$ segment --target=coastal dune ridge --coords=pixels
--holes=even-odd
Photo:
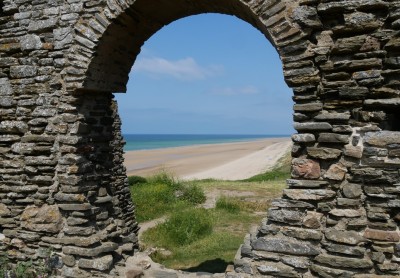
[[[125,159],[124,164],[127,170],[128,176],[136,175],[147,177],[164,171],[171,174],[180,179],[187,180],[204,179],[208,178],[226,180],[236,180],[245,179],[264,172],[272,168],[281,157],[289,151],[292,144],[290,137],[279,137],[247,141],[185,146],[159,149],[128,151],[123,155]]]

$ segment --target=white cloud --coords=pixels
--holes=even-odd
[[[259,89],[257,87],[253,86],[245,86],[243,87],[239,87],[235,88],[231,87],[219,88],[214,88],[212,91],[213,94],[221,95],[225,96],[244,95],[252,95],[257,94],[259,93]]]
[[[194,59],[190,57],[174,61],[158,57],[153,57],[149,58],[142,58],[136,61],[133,67],[133,70],[139,72],[146,72],[155,77],[160,76],[169,76],[181,80],[196,80],[203,79],[217,75],[221,74],[223,70],[222,66],[213,65],[205,67],[199,65]]]

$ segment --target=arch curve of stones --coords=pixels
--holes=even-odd
[[[138,227],[123,165],[123,141],[117,107],[111,93],[125,91],[129,71],[144,41],[168,23],[186,16],[209,12],[229,14],[245,20],[261,31],[275,47],[281,58],[286,82],[293,89],[294,109],[294,127],[291,177],[281,199],[274,201],[256,234],[247,236],[235,259],[235,273],[228,273],[227,277],[371,277],[382,275],[397,278],[400,274],[400,176],[400,80],[400,0],[295,0],[173,0],[24,1],[0,1],[0,252],[15,261],[45,257],[47,249],[52,248],[54,264],[62,277],[97,277],[116,276],[115,265],[124,265],[124,259],[138,248],[137,236]]]

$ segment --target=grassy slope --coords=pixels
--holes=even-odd
[[[137,215],[139,222],[157,218],[163,215],[169,215],[170,219],[178,217],[183,218],[171,224],[170,221],[149,230],[144,233],[142,248],[157,247],[169,250],[171,254],[160,252],[154,254],[153,259],[169,268],[180,269],[192,271],[223,272],[228,264],[231,264],[238,248],[252,225],[258,225],[265,214],[255,212],[266,212],[271,200],[280,196],[285,184],[285,179],[289,177],[290,165],[290,156],[288,155],[279,161],[276,167],[272,170],[243,181],[232,181],[204,180],[189,182],[180,182],[163,174],[162,178],[158,177],[151,178],[147,182],[132,186],[132,194],[136,205]],[[213,190],[243,192],[251,192],[255,195],[249,197],[224,197],[219,199],[215,208],[206,211],[195,206],[205,200],[199,190],[200,188],[206,192]],[[196,221],[189,221],[194,218],[191,214],[195,210],[202,210],[201,217],[212,221],[212,232],[194,236],[194,240],[190,240],[186,242],[175,242],[178,235],[173,232],[184,233],[193,235],[193,231],[200,230],[195,223],[202,222],[200,218]],[[179,227],[180,220],[184,227]],[[190,225],[192,230],[186,231]],[[191,193],[192,189],[196,193]],[[186,198],[181,197],[186,194]]]

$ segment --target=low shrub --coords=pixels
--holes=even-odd
[[[237,200],[230,198],[228,198],[223,196],[219,198],[216,203],[216,209],[219,209],[224,210],[230,213],[238,213],[240,210],[240,204]]]
[[[184,184],[180,189],[180,194],[178,194],[178,198],[182,200],[184,200],[192,204],[200,204],[206,201],[206,196],[202,188],[196,185],[192,185],[190,184],[188,185]]]
[[[136,185],[138,184],[142,184],[147,182],[147,179],[143,177],[139,176],[129,176],[128,178],[128,182],[130,186]]]
[[[163,171],[153,176],[147,178],[147,183],[150,184],[163,184],[171,188],[176,188],[180,186],[180,182],[175,179],[171,174],[167,174],[169,173]]]
[[[172,176],[164,172],[148,178],[146,183],[139,183],[131,187],[132,198],[136,207],[136,218],[139,223],[157,218],[169,212],[187,207],[191,207],[198,204],[203,203],[206,199],[204,192],[199,186],[183,183],[177,180]]]
[[[213,227],[212,215],[205,209],[191,208],[183,211],[174,212],[168,220],[160,226],[160,236],[165,236],[165,243],[172,243],[176,245],[186,245],[198,240],[212,233]]]

